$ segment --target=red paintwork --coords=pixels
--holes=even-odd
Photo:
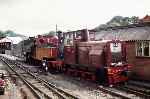
[[[64,64],[63,66],[64,62],[61,60],[57,60],[55,61],[48,61],[48,68],[51,69],[59,70],[63,70],[63,68]]]
[[[80,70],[73,69],[69,68],[67,71],[67,74],[70,75],[81,77],[87,80],[96,81],[96,76],[92,73]]]
[[[78,48],[78,52],[79,64],[87,65],[91,65],[92,67],[101,68],[99,67],[103,65],[100,65],[104,63],[103,49],[106,44],[106,42],[103,42],[95,41],[93,42],[81,42],[77,44]]]
[[[2,79],[0,79],[0,86],[4,86],[4,82],[6,82]]]
[[[58,54],[57,56],[58,52],[58,48],[54,47],[55,48],[49,48],[49,54],[48,52],[49,55],[57,58]]]
[[[119,75],[122,73],[120,72],[127,71],[128,70],[127,66],[123,66],[121,67],[109,67],[107,68],[108,72],[108,81],[109,85],[114,84],[121,82],[124,82],[128,80],[128,77],[126,76]]]
[[[112,57],[110,49],[110,43],[117,42],[115,43],[120,43],[122,44],[121,48],[122,52],[121,52],[123,57],[122,60],[126,60],[126,47],[125,42],[122,42],[118,40],[113,40],[115,41],[110,41],[102,42],[98,41],[90,42],[77,42],[76,44],[76,48],[72,46],[65,46],[64,51],[64,63],[67,64],[81,64],[80,69],[81,67],[83,71],[81,72],[80,70],[74,69],[69,69],[69,71],[68,72],[73,75],[78,75],[80,74],[83,78],[87,77],[88,79],[88,76],[82,76],[85,75],[87,71],[88,72],[87,69],[89,69],[93,68],[95,70],[94,68],[100,68],[104,66],[107,66],[106,70],[109,71],[107,75],[108,77],[108,81],[109,85],[111,84],[115,84],[119,82],[123,82],[128,80],[128,77],[120,74],[123,71],[127,71],[128,69],[128,65],[124,64],[124,65],[118,67],[114,66],[112,67],[111,65],[112,61]],[[95,74],[93,73],[92,72],[96,72],[97,71],[93,71],[90,73],[89,71],[90,76],[91,75]],[[76,54],[78,57],[78,63],[75,62],[77,62],[76,58]],[[85,69],[84,65],[85,66],[87,67]],[[83,64],[84,66],[82,66]],[[111,73],[110,71],[111,69]]]
[[[123,82],[128,80],[128,77],[125,75],[121,75],[119,74],[123,72],[121,71],[127,71],[128,69],[128,65],[122,63],[122,66],[112,66],[112,53],[110,47],[110,43],[121,43],[121,61],[126,61],[126,47],[125,43],[118,40],[106,41],[89,41],[88,36],[89,36],[87,32],[85,30],[75,34],[75,32],[69,37],[73,37],[73,43],[69,45],[65,45],[64,48],[64,61],[57,60],[57,59],[54,61],[48,61],[48,65],[49,69],[60,70],[65,70],[68,74],[82,77],[86,79],[96,80],[96,73],[103,68],[104,68],[107,74],[105,75],[108,83],[109,85],[112,84],[116,84],[120,82]],[[54,45],[57,47],[54,49],[50,48],[49,54],[56,55],[57,52],[58,54],[58,40],[57,38],[49,37],[40,37],[36,40],[38,44],[45,43],[49,43]],[[83,32],[86,32],[86,34],[85,36]],[[79,37],[78,35],[79,33]],[[81,35],[81,39],[80,37]]]
[[[64,63],[67,64],[76,64],[76,57],[75,54],[76,56],[76,51],[75,46],[65,46],[64,49]]]
[[[111,61],[112,57],[110,49],[110,43],[116,42],[117,43],[121,43],[122,44],[121,47],[122,60],[126,61],[126,46],[125,42],[122,42],[118,40],[113,40],[115,41],[111,41],[107,43],[107,50],[106,48],[107,53],[106,58],[107,58],[106,62],[107,60],[106,64],[107,62],[107,68],[106,68],[108,72],[108,80],[109,86],[111,84],[115,84],[119,82],[124,82],[128,80],[128,76],[121,75],[119,74],[123,71],[128,71],[130,66],[128,64],[124,64],[124,65],[118,67],[118,66],[111,67],[112,59]]]
[[[51,58],[55,59],[54,58],[56,59],[58,56],[58,38],[55,36],[37,36],[39,37],[35,38],[35,44],[37,49],[39,49],[38,52],[39,53],[35,53],[35,51],[32,52],[34,53],[37,55],[34,55],[40,57],[40,59],[44,59],[42,58],[45,57],[49,59]]]
[[[54,46],[58,46],[58,38],[55,36],[38,36],[38,38],[36,38],[36,44],[40,46],[41,45],[46,44],[50,44]]]

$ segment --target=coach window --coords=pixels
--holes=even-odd
[[[135,45],[137,45],[136,48],[137,55],[136,53],[137,56],[142,56],[142,44],[143,43],[139,42]]]
[[[149,56],[149,42],[143,42],[143,52],[144,56]]]
[[[136,56],[147,56],[145,57],[150,56],[150,42],[137,42],[136,45]]]

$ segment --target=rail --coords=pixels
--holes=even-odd
[[[124,90],[128,92],[132,93],[138,96],[148,99],[150,98],[150,89],[145,87],[145,89],[143,85],[143,87],[135,84],[128,84],[127,82],[127,84],[123,86],[119,86],[118,89]]]
[[[79,98],[61,89],[49,82],[39,77],[37,77],[39,76],[34,74],[36,73],[33,73],[28,69],[22,66],[22,64],[20,64],[14,61],[12,61],[6,58],[2,57],[1,56],[1,60],[5,62],[5,64],[6,64],[10,67],[12,71],[16,73],[17,76],[18,74],[19,78],[20,78],[24,81],[27,86],[31,89],[32,92],[33,90],[34,95],[38,97],[38,99],[41,99],[40,95],[37,93],[37,91],[43,94],[45,94],[43,95],[49,98],[47,99],[51,99],[47,94],[41,91],[40,90],[40,89],[33,84],[26,80],[25,79],[22,75],[15,71],[15,67],[19,67],[20,68],[28,74],[37,80],[41,83],[45,85],[44,86],[50,90],[56,95],[62,99],[77,99]],[[8,63],[10,62],[14,63],[15,66],[12,66]]]
[[[123,99],[131,99],[131,98],[127,96],[113,90],[107,87],[100,86],[98,87],[99,89],[100,90],[107,93],[111,94],[111,95],[119,97]]]

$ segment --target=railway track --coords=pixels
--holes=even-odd
[[[39,77],[37,76],[39,75],[37,75],[28,69],[24,67],[20,64],[16,62],[3,57],[1,57],[1,60],[16,74],[28,87],[33,93],[36,98],[37,96],[37,99],[42,99],[43,97],[47,99],[77,99],[79,98],[75,96],[58,88],[54,85],[47,81]]]
[[[125,99],[130,99],[132,98],[127,95],[125,95],[119,92],[120,91],[112,90],[111,88],[105,87],[99,87],[99,90],[112,95],[113,96]],[[18,63],[21,67],[22,65],[22,64],[18,62],[17,65]],[[23,67],[22,66],[22,68],[23,68]],[[98,91],[98,90],[97,89],[97,91]]]
[[[143,85],[139,85],[138,82],[136,83],[137,82],[131,83],[130,82],[126,84],[126,85],[118,87],[118,89],[124,90],[128,92],[132,93],[145,99],[150,99],[150,90],[148,86],[144,86],[144,82]],[[142,84],[142,83],[141,82],[141,84]]]
[[[125,99],[134,99],[132,98],[137,99],[150,99],[150,91],[149,86],[144,86],[143,84],[143,86],[136,83],[126,83],[128,84],[117,86],[112,88],[106,87],[99,87],[99,89],[105,91],[103,92],[109,93],[115,96]]]
[[[14,68],[15,68],[17,72],[17,68],[18,68],[20,72],[19,72],[24,78],[28,78],[30,79],[26,79],[26,82],[32,87],[31,90],[36,90],[35,94],[37,93],[39,94],[40,92],[40,97],[42,93],[42,96],[47,97],[49,99],[57,98],[60,99],[60,97],[63,99],[77,99],[79,98],[74,96],[70,94],[69,94],[58,88],[53,84],[47,81],[47,80],[42,79],[38,76],[38,74],[39,76],[38,71],[30,71],[32,70],[30,67],[30,70],[27,66],[23,66],[23,64],[17,61],[17,62],[13,60],[14,61],[10,60],[9,60],[5,58],[5,61],[9,61],[8,63]],[[115,88],[106,87],[102,86],[104,87],[98,87],[98,88],[97,92],[99,90],[107,94],[109,94],[115,97],[117,97],[125,99],[141,99],[141,98],[146,96],[142,95],[131,92],[131,88],[129,92],[129,88],[126,88],[125,90],[125,86],[120,86],[120,89],[119,87]],[[48,94],[47,91],[49,91],[49,86],[53,88],[54,88],[54,92],[51,93],[53,94]],[[61,93],[61,95],[55,96],[55,95],[57,92]],[[43,84],[41,85],[45,85],[44,86],[40,86],[41,82]],[[38,79],[38,81],[33,79],[34,78]],[[62,94],[63,97],[61,97]],[[138,97],[139,95],[140,97],[140,98]],[[43,90],[48,90],[46,91]],[[31,79],[32,77],[32,81]],[[46,89],[45,87],[46,85]],[[147,99],[147,97],[145,98]],[[23,71],[20,71],[21,70]],[[56,93],[55,92],[56,90]],[[52,96],[54,97],[51,97]]]
[[[118,97],[122,99],[132,99],[133,98],[133,94],[132,96],[123,91],[119,90],[115,89],[117,88],[113,88],[100,86],[98,87],[100,91],[101,89],[102,91],[110,94],[114,96]]]

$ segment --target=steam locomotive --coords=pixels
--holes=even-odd
[[[128,79],[128,73],[130,70],[130,65],[128,65],[126,58],[126,46],[125,42],[118,40],[102,40],[100,41],[90,40],[89,33],[87,29],[82,30],[70,32],[71,33],[66,33],[58,32],[58,36],[38,36],[37,38],[26,40],[23,44],[22,42],[24,48],[22,50],[27,62],[40,64],[41,66],[46,72],[50,70],[53,71],[59,71],[64,72],[70,75],[78,76],[86,79],[96,81],[102,83],[106,83],[109,85],[113,84],[117,84],[121,82],[126,82]],[[33,43],[29,43],[30,40]],[[28,47],[25,46],[27,45]]]

